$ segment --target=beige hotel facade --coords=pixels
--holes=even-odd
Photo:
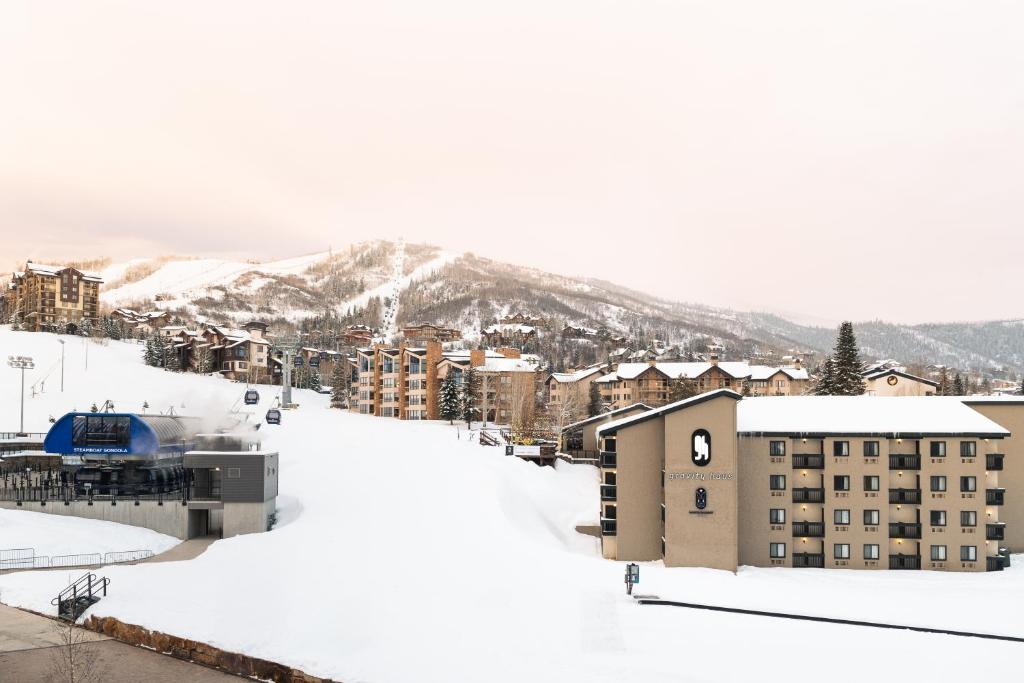
[[[992,398],[914,397],[743,397],[731,390],[719,390],[610,422],[597,428],[601,449],[601,524],[603,557],[628,561],[663,560],[667,566],[708,567],[734,571],[740,566],[969,571],[1001,570],[1007,553],[1024,549],[1024,507],[1021,503],[1021,443],[1012,430],[1024,430],[1024,401]]]

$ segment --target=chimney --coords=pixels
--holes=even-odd
[[[718,366],[719,362],[719,356],[717,352],[710,354],[709,360],[712,366]]]
[[[470,367],[477,367],[485,365],[486,359],[486,353],[483,349],[470,350]]]
[[[794,369],[799,370],[801,369],[802,363],[802,359],[798,357],[797,356],[794,360],[794,364],[793,365]]]
[[[657,364],[657,360],[655,359],[649,359],[647,362],[649,367],[655,367]]]

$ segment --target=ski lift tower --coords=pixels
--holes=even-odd
[[[295,356],[301,347],[301,339],[298,337],[285,337],[274,341],[273,348],[282,352],[282,388],[281,401],[283,409],[292,407],[291,387],[291,373]]]

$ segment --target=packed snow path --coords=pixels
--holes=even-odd
[[[456,438],[456,427],[370,417],[328,409],[328,397],[297,389],[298,410],[285,411],[280,427],[264,426],[264,447],[280,451],[279,523],[273,531],[217,541],[195,560],[105,568],[115,590],[90,611],[274,661],[337,680],[383,683],[413,681],[712,681],[791,680],[794,667],[776,665],[780,645],[800,649],[800,669],[829,672],[829,681],[862,681],[863,667],[835,667],[853,652],[868,653],[886,680],[957,680],[976,675],[979,660],[991,671],[1017,670],[1021,645],[999,642],[638,605],[624,594],[621,563],[601,560],[596,539],[575,533],[574,526],[596,521],[599,497],[597,472],[588,467],[541,468]],[[1010,569],[989,574],[743,568],[738,574],[704,569],[667,569],[654,562],[642,564],[640,591],[669,600],[1024,636],[1024,569],[1018,557]],[[92,345],[87,376],[83,371],[80,342],[68,337],[66,394],[52,391],[26,402],[26,429],[45,431],[48,415],[115,397],[118,409],[137,410],[143,402],[203,414],[227,410],[245,387],[216,378],[170,373],[142,366],[135,344]],[[48,613],[52,596],[66,585],[66,571],[0,575],[0,600]],[[11,332],[0,326],[0,353],[55,357],[60,348],[55,336]],[[17,394],[0,391],[0,416],[17,414]],[[12,370],[0,366],[0,387],[14,386]],[[154,586],[184,586],[171,600]],[[930,653],[941,649],[945,657],[905,657],[905,652]]]
[[[404,283],[405,243],[404,238],[399,238],[396,244],[395,252],[393,256],[393,267],[388,296],[389,304],[383,316],[381,334],[379,341],[386,343],[397,334],[397,317],[400,293]]]

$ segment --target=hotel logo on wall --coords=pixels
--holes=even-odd
[[[693,432],[692,439],[692,448],[691,459],[694,464],[699,467],[707,466],[711,461],[711,435],[706,429],[698,429]]]

